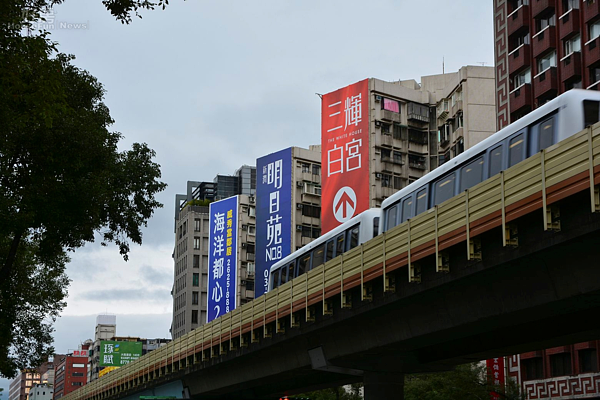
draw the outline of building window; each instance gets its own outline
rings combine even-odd
[[[195,287],[199,287],[199,273],[193,273],[193,286]]]
[[[563,13],[565,13],[573,9],[579,9],[579,0],[562,0],[562,4],[563,8],[562,7]]]
[[[253,236],[255,236],[256,232],[256,228],[255,225],[248,225],[248,235]]]
[[[314,218],[320,218],[321,211],[321,207],[307,204],[300,204],[302,211],[302,215]]]
[[[194,305],[198,305],[199,303],[199,292],[197,291],[193,291],[192,294],[192,304]]]
[[[570,375],[572,373],[571,362],[571,353],[560,353],[556,354],[550,356],[550,360],[551,376],[553,377]]]
[[[200,238],[198,237],[194,237],[193,245],[195,250],[199,250],[200,248]]]
[[[395,112],[400,114],[400,109],[399,102],[395,100],[384,98],[382,104],[382,109]]]
[[[426,169],[426,157],[422,156],[410,154],[408,155],[409,161],[409,166],[412,168],[424,170]]]
[[[199,232],[201,229],[201,220],[199,219],[195,219],[194,222],[194,231]]]
[[[536,23],[537,31],[538,33],[550,26],[555,26],[555,16],[554,14],[550,16],[545,18],[536,19]],[[543,37],[543,34],[541,34],[539,38],[540,41]]]
[[[391,124],[381,122],[381,133],[387,135],[388,135],[391,133],[390,128],[391,128]]]
[[[523,380],[532,380],[541,379],[544,377],[543,370],[543,363],[541,357],[532,358],[526,359],[521,360],[522,370],[524,375]]]
[[[255,245],[250,243],[247,243],[246,248],[246,252],[249,253],[255,253]]]
[[[553,51],[547,55],[539,59],[538,60],[537,64],[538,68],[538,73],[540,73],[552,67],[556,67],[556,52]]]
[[[402,165],[402,155],[401,153],[397,151],[393,151],[393,158],[392,162],[396,164]]]
[[[588,28],[590,40],[591,41],[595,39],[600,36],[600,21],[593,22],[595,23],[590,24]]]
[[[320,175],[321,173],[321,166],[317,164],[313,164],[312,167],[312,174],[315,175]]]
[[[73,372],[72,375],[74,377],[82,377],[85,375],[81,372]]]
[[[398,176],[394,176],[393,179],[393,188],[398,190],[402,188],[402,178]]]
[[[530,69],[527,69],[527,70],[515,76],[513,82],[513,87],[514,89],[518,88],[523,85],[531,83],[531,73]]]
[[[255,207],[249,207],[248,210],[248,215],[251,217],[255,217],[256,213]]]
[[[301,167],[302,173],[310,173],[311,171],[311,165],[307,163],[301,163]]]
[[[193,255],[193,268],[199,268],[200,266],[200,255]]]
[[[197,324],[198,322],[198,310],[192,310],[192,321],[190,321],[194,324]]]
[[[381,183],[382,187],[392,187],[392,176],[388,174],[381,174]]]
[[[82,386],[82,382],[72,382],[72,386]]]
[[[588,349],[583,349],[578,352],[579,358],[579,363],[580,373],[597,372],[598,370],[597,352],[595,348]]]
[[[304,182],[304,193],[309,194],[321,196],[321,186],[317,184],[310,182]]]
[[[391,162],[391,150],[387,149],[380,149],[381,155],[381,162]]]
[[[581,40],[580,35],[578,35],[570,39],[565,40],[564,43],[564,54],[567,56],[573,53],[574,52],[580,52],[581,50]]]
[[[255,272],[255,263],[253,262],[248,262],[247,265],[247,273],[250,274],[254,274]]]

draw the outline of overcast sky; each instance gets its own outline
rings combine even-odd
[[[61,52],[75,54],[74,64],[96,76],[106,89],[105,101],[115,121],[113,129],[126,135],[120,148],[129,148],[133,142],[145,142],[158,153],[156,160],[162,167],[162,179],[169,187],[158,197],[165,207],[158,210],[144,231],[144,245],[134,247],[126,264],[115,247],[102,248],[95,243],[75,252],[68,268],[71,283],[67,307],[56,325],[55,346],[58,353],[66,352],[94,334],[95,316],[100,313],[117,314],[117,335],[148,337],[169,337],[172,303],[170,294],[173,278],[173,222],[175,193],[185,193],[187,180],[211,181],[216,174],[231,174],[242,164],[255,165],[256,158],[290,146],[306,146],[320,143],[320,100],[316,93],[326,93],[368,77],[392,81],[442,73],[442,59],[447,72],[454,72],[464,65],[493,65],[493,20],[491,0],[448,0],[294,1],[190,1],[172,0],[166,10],[145,11],[142,17],[125,26],[115,21],[98,0],[65,0],[64,4],[54,8],[54,27],[49,29]]]

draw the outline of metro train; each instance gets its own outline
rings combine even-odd
[[[274,264],[270,270],[269,291],[302,274],[396,226],[422,213],[537,153],[575,134],[600,120],[600,92],[578,89],[572,89],[547,103],[506,127],[402,189],[383,201],[381,208],[374,208],[363,212]]]

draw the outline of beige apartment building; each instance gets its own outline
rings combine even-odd
[[[172,290],[173,304],[173,319],[171,329],[172,338],[176,339],[206,322],[208,273],[209,269],[209,206],[195,206],[183,201],[176,219],[176,230],[175,247],[173,255],[174,261],[174,282]],[[238,306],[254,298],[254,279],[255,243],[255,196],[238,195],[238,237],[237,282],[238,286],[236,304]],[[199,187],[195,191],[191,191],[191,200]]]
[[[291,226],[293,231],[291,237],[292,239],[291,248],[293,252],[320,236],[321,232],[321,225],[320,221],[321,209],[321,145],[312,145],[307,149],[296,147],[292,147],[292,205]]]
[[[388,82],[373,78],[369,78],[370,168],[370,207],[379,207],[383,200],[442,164],[495,132],[495,84],[493,67],[465,66],[457,72],[421,77],[421,83],[411,80]]]

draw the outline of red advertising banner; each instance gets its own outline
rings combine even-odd
[[[489,378],[491,384],[497,385],[504,388],[505,379],[504,358],[500,357],[486,360],[486,364]],[[490,400],[500,400],[500,395],[495,392],[490,392]]]
[[[325,233],[369,208],[369,102],[368,79],[361,81],[338,90],[324,95],[322,99],[322,150],[321,232]]]

